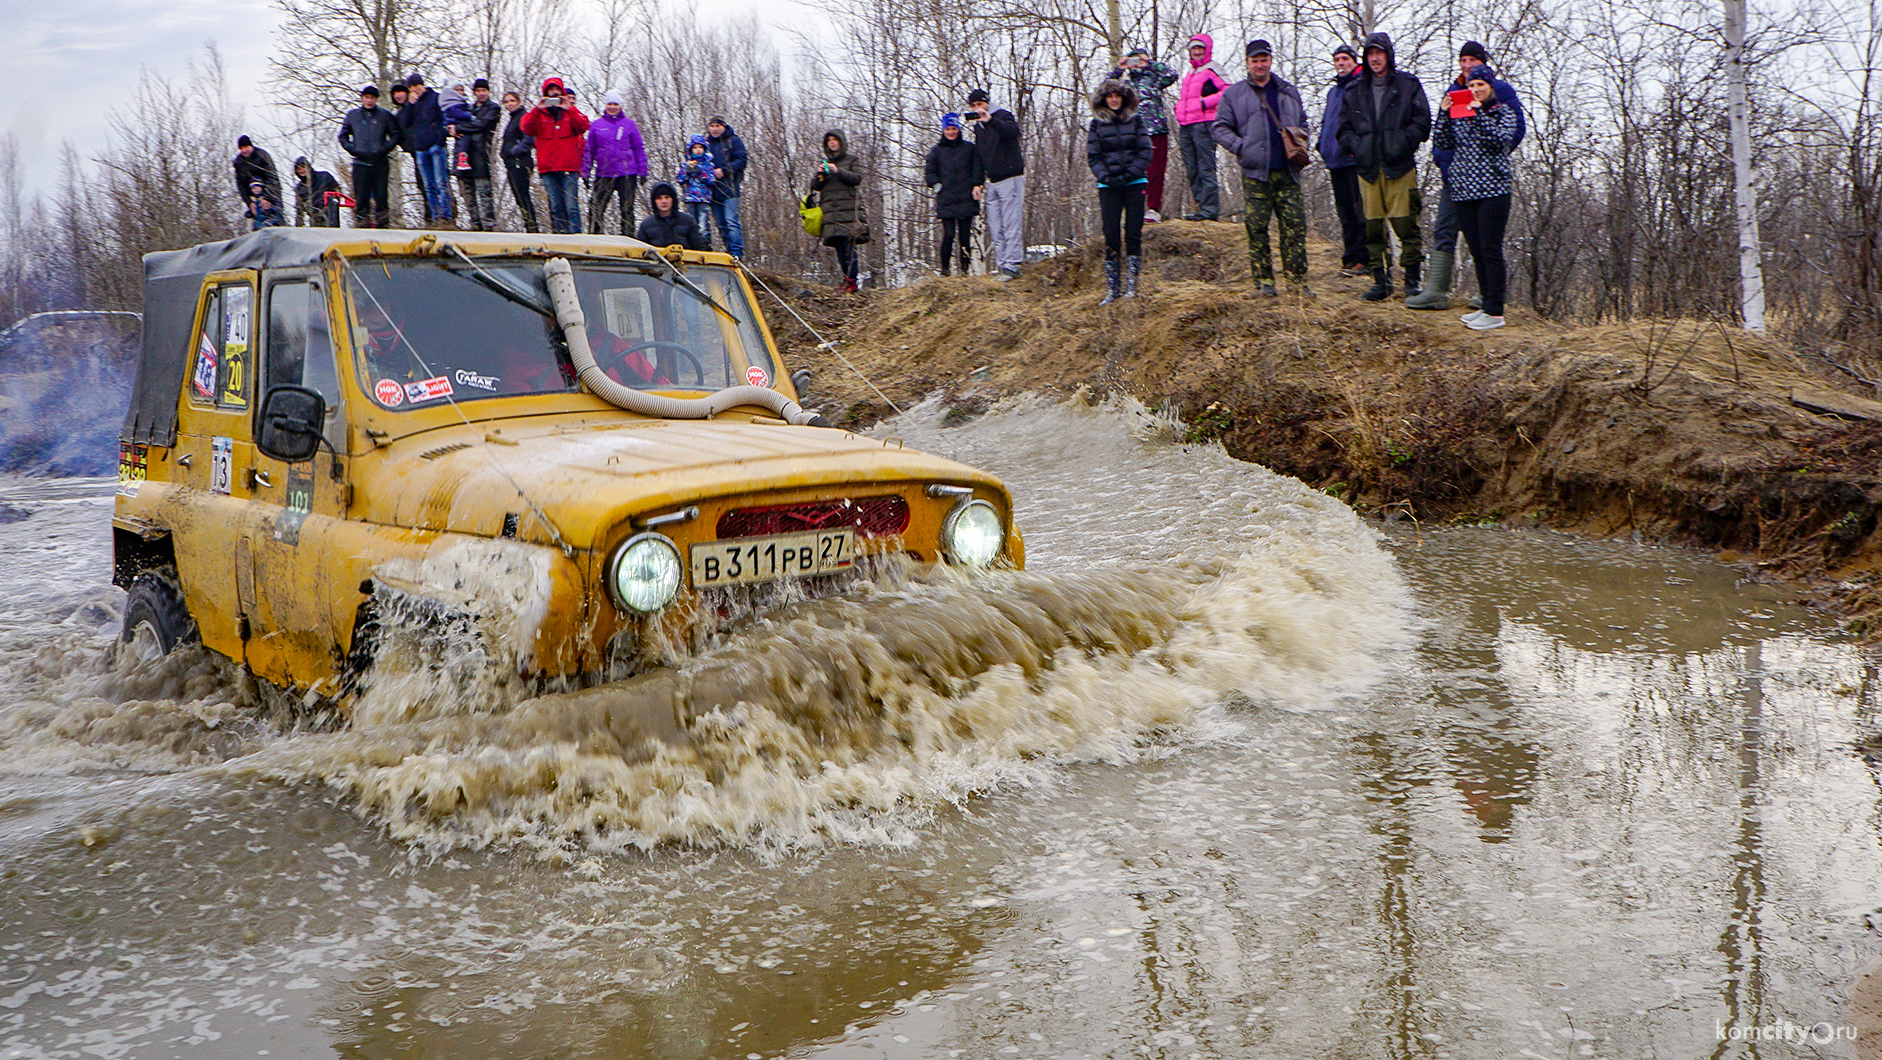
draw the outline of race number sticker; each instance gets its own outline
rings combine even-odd
[[[414,403],[448,397],[455,393],[449,378],[440,376],[425,380],[406,384],[405,389],[406,397]]]
[[[212,492],[223,495],[230,495],[232,487],[232,470],[233,440],[229,437],[213,437],[212,442],[212,457],[210,473],[210,487]]]
[[[764,387],[769,385],[769,376],[761,366],[753,365],[747,368],[746,377],[750,385]]]
[[[196,368],[192,376],[192,386],[195,396],[208,400],[214,398],[217,380],[219,360],[215,338],[211,331],[207,329],[201,334],[198,350]]]
[[[224,288],[224,332],[222,348],[222,384],[216,403],[222,408],[247,408],[250,317],[250,288],[245,285]]]
[[[147,446],[141,444],[121,443],[118,467],[118,483],[117,492],[118,496],[133,497],[137,496],[141,483],[147,479]]]
[[[378,402],[387,407],[396,407],[402,404],[405,399],[403,386],[395,380],[389,379],[380,379],[374,385],[374,395]]]

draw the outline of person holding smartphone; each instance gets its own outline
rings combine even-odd
[[[538,170],[549,201],[552,233],[576,234],[581,231],[581,207],[578,182],[583,160],[583,138],[590,126],[590,120],[571,104],[565,104],[563,81],[552,76],[544,81],[541,101],[518,123],[522,134],[534,138]]]
[[[834,251],[843,279],[840,290],[850,294],[858,291],[860,272],[858,247],[870,239],[861,192],[862,174],[859,162],[848,146],[846,134],[838,128],[825,132],[822,142],[822,158],[811,184],[822,210],[821,243]]]
[[[1467,74],[1467,88],[1471,94],[1468,117],[1452,118],[1448,106],[1440,115],[1434,129],[1433,147],[1453,152],[1448,189],[1457,209],[1459,230],[1469,246],[1475,265],[1484,308],[1461,317],[1463,324],[1476,331],[1505,327],[1504,308],[1507,280],[1503,243],[1511,208],[1512,172],[1509,154],[1517,136],[1517,119],[1513,109],[1496,99],[1494,71],[1484,63]]]

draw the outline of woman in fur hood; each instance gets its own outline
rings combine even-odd
[[[1107,305],[1122,297],[1135,297],[1141,262],[1141,238],[1153,145],[1147,125],[1139,110],[1139,97],[1134,87],[1126,80],[1108,79],[1100,85],[1091,102],[1093,117],[1088,128],[1087,158],[1098,188],[1106,250],[1105,269],[1108,295],[1098,304]]]

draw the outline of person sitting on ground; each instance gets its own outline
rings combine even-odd
[[[677,191],[671,183],[660,181],[653,186],[650,196],[651,213],[639,223],[635,238],[656,247],[680,246],[688,250],[709,251],[710,245],[693,217],[679,208]]]

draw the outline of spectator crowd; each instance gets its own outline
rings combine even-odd
[[[1341,44],[1329,55],[1329,83],[1316,119],[1299,87],[1277,73],[1273,47],[1261,38],[1245,44],[1243,76],[1231,78],[1215,62],[1213,37],[1199,32],[1185,46],[1189,69],[1181,73],[1134,48],[1092,93],[1086,143],[1105,242],[1106,304],[1138,295],[1144,224],[1162,221],[1172,123],[1194,210],[1184,220],[1220,220],[1217,149],[1226,149],[1240,171],[1251,277],[1258,296],[1277,297],[1271,225],[1289,290],[1308,299],[1304,178],[1315,153],[1327,170],[1340,227],[1341,276],[1373,281],[1359,297],[1380,302],[1396,295],[1390,235],[1408,308],[1449,308],[1461,234],[1475,269],[1479,294],[1462,322],[1475,331],[1503,327],[1507,276],[1503,242],[1510,215],[1512,155],[1527,131],[1520,98],[1495,72],[1483,44],[1466,41],[1435,113],[1422,81],[1398,65],[1390,36],[1375,31],[1358,46]],[[716,114],[687,143],[671,178],[651,180],[648,149],[619,92],[609,91],[591,120],[562,80],[551,77],[528,107],[515,91],[495,99],[485,78],[434,90],[415,73],[392,86],[387,106],[377,86],[366,85],[339,127],[337,142],[351,159],[351,192],[303,156],[294,161],[294,223],[335,227],[348,206],[358,227],[387,227],[392,155],[410,154],[428,227],[460,226],[484,232],[497,226],[495,179],[499,168],[527,232],[541,231],[533,186],[542,185],[551,233],[588,231],[617,230],[659,246],[673,245],[745,254],[739,206],[750,156],[726,117]],[[984,212],[991,260],[1000,280],[1016,279],[1024,263],[1025,164],[1019,120],[977,88],[960,111],[944,113],[922,171],[940,227],[939,272],[969,271],[976,219]],[[859,289],[860,247],[870,241],[864,168],[843,129],[830,129],[803,204],[806,229],[833,251],[845,291]],[[233,163],[235,183],[253,228],[285,224],[281,180],[269,153],[242,135]],[[1429,140],[1442,189],[1426,254],[1416,153]],[[648,213],[635,224],[643,188]],[[1174,111],[1163,99],[1176,86]]]

